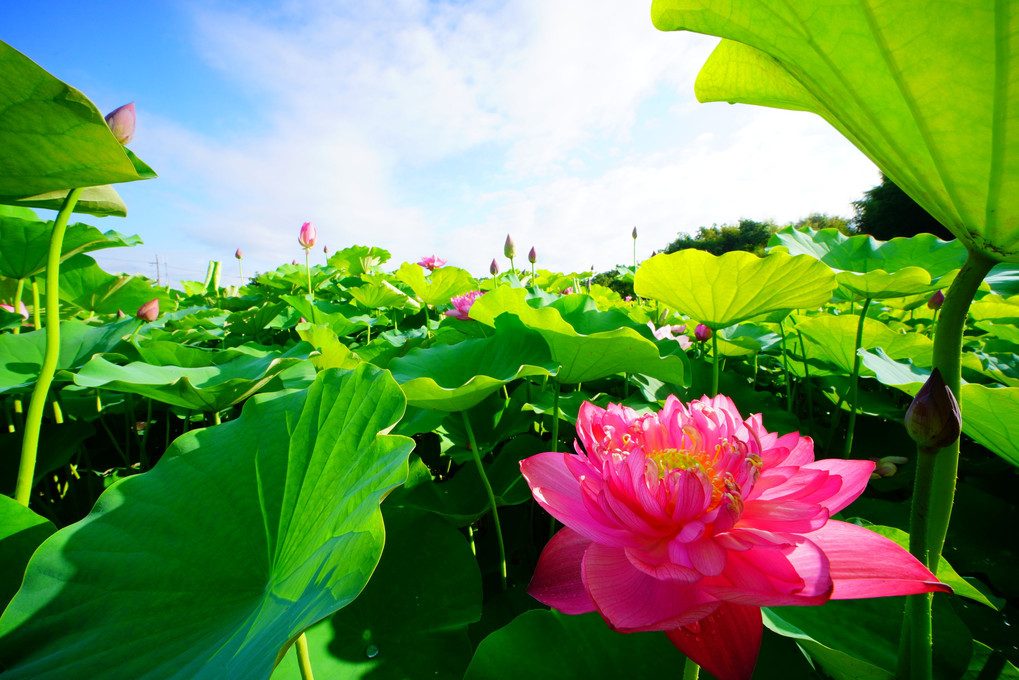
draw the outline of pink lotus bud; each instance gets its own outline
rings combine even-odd
[[[159,315],[159,300],[156,298],[140,306],[137,311],[136,317],[140,320],[151,322],[156,320]]]
[[[291,264],[295,266],[299,264],[298,263],[296,259],[293,259]]]
[[[696,340],[700,342],[704,342],[710,339],[713,334],[712,330],[704,324],[698,324],[695,329],[694,334]]]
[[[562,295],[570,295],[575,293],[573,286],[570,286],[560,291],[561,296]]]
[[[122,319],[126,318],[126,314],[120,309],[118,309],[117,314],[117,319]]]
[[[914,398],[907,410],[904,418],[907,431],[914,440],[923,447],[940,448],[950,445],[959,437],[961,430],[961,413],[957,400],[942,378],[939,369],[935,368],[931,376]]]
[[[110,128],[117,141],[123,145],[129,143],[133,138],[135,132],[136,118],[134,102],[131,102],[116,109],[105,116],[105,120]]]
[[[515,245],[509,234],[507,236],[504,245],[504,253],[505,257],[511,259],[515,257]]]
[[[493,259],[490,265],[489,271],[492,276],[498,275],[499,269],[497,261]]]
[[[941,290],[939,290],[930,296],[927,302],[927,307],[932,310],[939,310],[944,302],[945,296]]]
[[[631,234],[633,239],[636,240],[638,235],[637,228],[634,226]]]
[[[536,264],[537,255],[535,247],[532,246],[528,254],[528,261],[532,264]]]
[[[324,245],[323,248],[323,252],[324,254],[328,254],[329,250],[327,245]]]
[[[300,229],[299,238],[299,244],[306,249],[309,249],[315,245],[317,238],[317,231],[311,222],[305,222]]]
[[[243,260],[243,255],[242,250],[238,248],[235,253],[235,258],[239,260]]]

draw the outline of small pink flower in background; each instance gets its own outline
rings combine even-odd
[[[317,238],[317,231],[311,222],[304,222],[299,233],[299,243],[304,249],[309,249],[315,245]]]
[[[19,313],[26,321],[29,317],[28,311],[23,301],[19,301],[19,310],[16,312],[14,306],[9,304],[0,304],[0,308],[1,308],[11,313]]]
[[[156,298],[140,306],[137,311],[136,316],[139,320],[150,322],[155,321],[159,315],[159,300]]]
[[[295,266],[299,264],[298,263],[296,259],[293,259],[291,264]]]
[[[932,310],[939,310],[943,304],[946,297],[940,289],[930,296],[927,302],[927,307]]]
[[[454,308],[445,312],[445,315],[462,320],[470,320],[469,315],[469,310],[477,298],[484,294],[484,291],[476,290],[452,298],[451,303]]]
[[[704,342],[710,339],[713,333],[710,328],[703,324],[698,324],[695,328],[694,335],[696,340],[700,342]]]
[[[604,409],[585,402],[578,413],[576,453],[541,453],[521,461],[521,470],[539,504],[565,525],[544,548],[527,591],[538,600],[569,615],[596,611],[619,632],[663,631],[682,652],[721,680],[737,680],[751,677],[762,635],[761,606],[818,605],[830,600],[951,591],[909,553],[885,537],[860,526],[828,519],[861,495],[875,466],[871,461],[832,459],[814,461],[812,440],[795,433],[779,436],[764,429],[760,413],[744,420],[730,399],[722,395],[683,404],[671,395],[661,412],[643,415],[615,403]]]
[[[135,132],[136,122],[136,115],[133,101],[116,109],[105,116],[105,120],[118,142],[124,145],[130,142],[133,138]]]
[[[562,295],[570,295],[575,293],[573,285],[568,287],[560,291],[561,296]]]
[[[633,301],[633,297],[628,295],[624,299],[625,302],[631,302]]]
[[[494,258],[490,265],[489,271],[492,276],[495,276],[499,274],[499,267],[497,262]]]
[[[647,325],[651,330],[655,338],[659,340],[671,339],[677,341],[683,351],[690,349],[694,344],[686,334],[685,336],[686,325],[666,325],[656,329],[653,322],[649,321]]]
[[[243,256],[242,249],[238,248],[235,253],[235,258],[239,260],[243,260]]]
[[[433,271],[446,265],[446,260],[434,255],[422,257],[418,264],[429,271]]]

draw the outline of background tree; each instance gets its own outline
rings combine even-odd
[[[907,237],[922,233],[931,233],[946,241],[954,238],[949,231],[907,195],[894,183],[882,174],[881,184],[866,192],[863,199],[853,202],[856,213],[854,225],[858,233],[869,234],[879,240],[889,240],[895,237]]]
[[[709,227],[700,227],[696,236],[681,236],[668,245],[663,252],[670,253],[689,248],[701,249],[716,255],[736,250],[752,252],[762,255],[770,237],[778,228],[771,220],[760,222],[748,219],[741,219],[738,225],[713,225]]]
[[[801,230],[807,227],[815,231],[827,228],[832,228],[836,229],[846,236],[850,236],[857,233],[852,220],[838,216],[829,215],[826,213],[811,213],[810,215],[792,224],[792,226],[797,229]]]

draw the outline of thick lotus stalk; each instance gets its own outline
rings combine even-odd
[[[135,133],[136,121],[136,115],[133,101],[116,109],[105,116],[105,120],[118,142],[125,145],[131,141]]]

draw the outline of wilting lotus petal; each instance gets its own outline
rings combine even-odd
[[[679,648],[721,680],[750,678],[761,637],[760,606],[819,605],[830,599],[873,597],[950,590],[917,560],[889,539],[862,527],[828,519],[862,493],[876,464],[870,460],[814,460],[812,440],[795,434],[779,436],[764,429],[760,413],[744,420],[728,397],[703,398],[686,405],[670,396],[661,412],[643,415],[621,405],[611,404],[605,409],[584,402],[577,417],[577,453],[542,453],[521,461],[521,470],[539,504],[566,526],[546,545],[528,591],[536,598],[569,614],[597,610],[610,626],[623,632],[665,630]]]

